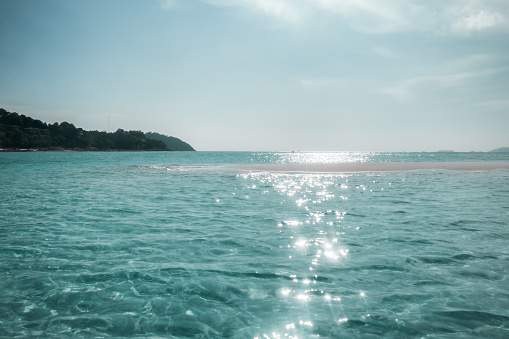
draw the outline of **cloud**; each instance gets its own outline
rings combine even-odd
[[[452,25],[452,31],[458,33],[463,34],[467,34],[473,32],[480,31],[498,26],[504,23],[504,16],[499,13],[493,13],[481,10],[476,14],[472,14],[466,17],[462,17],[456,20]]]
[[[309,0],[231,0],[201,0],[201,1],[210,5],[222,7],[233,7],[242,8],[274,19],[292,25],[297,25],[303,23],[308,15],[308,4]]]
[[[404,84],[394,86],[390,87],[383,88],[375,92],[385,94],[391,97],[395,100],[400,102],[404,102],[408,101],[413,98],[413,95],[409,86],[410,85]]]
[[[442,35],[463,35],[478,32],[488,31],[497,32],[509,32],[509,0],[430,0],[426,1],[414,0],[266,0],[195,0],[212,6],[240,8],[294,27],[302,25],[316,24],[324,22],[343,22],[358,31],[370,34],[382,34],[407,31],[418,31],[431,32]],[[177,0],[158,0],[162,7],[166,9],[172,9],[178,4]]]
[[[297,80],[297,83],[304,88],[310,90],[317,90],[330,89],[330,88],[334,89],[338,89],[350,87],[353,85],[353,82],[346,79],[340,78],[306,78],[304,79]]]
[[[337,20],[345,20],[351,24],[357,30],[377,33],[401,30],[402,27],[408,27],[410,22],[407,14],[412,11],[413,5],[408,4],[407,0],[386,0],[382,5],[380,1],[372,0],[234,0],[201,0],[201,1],[214,6],[231,7],[237,7],[252,11],[259,14],[264,15],[291,25],[309,24],[311,22],[321,22],[324,16],[330,17],[331,16]]]
[[[509,109],[509,100],[495,100],[491,101],[488,101],[479,103],[473,106],[484,107],[494,109],[501,109],[505,110]]]
[[[478,71],[446,74],[440,75],[433,75],[410,78],[400,82],[400,83],[377,90],[377,92],[388,95],[399,101],[407,101],[415,97],[415,91],[420,90],[453,87],[459,86],[465,84],[468,80],[488,76],[496,73],[499,70],[489,69]]]
[[[484,54],[474,54],[472,55],[468,55],[461,58],[457,58],[446,62],[443,64],[444,68],[449,70],[451,72],[461,72],[461,70],[476,68],[478,68],[500,58],[500,57],[496,55]]]
[[[375,0],[311,0],[317,7],[323,11],[338,15],[350,24],[356,30],[368,33],[387,33],[412,29],[413,23],[412,17],[418,12],[420,7],[411,3],[410,1],[400,0],[386,0],[382,2]]]
[[[302,22],[304,15],[301,7],[295,5],[295,1],[291,1],[281,0],[277,1],[271,0],[249,0],[244,2],[246,6],[251,7],[255,7],[259,11],[263,13],[285,21],[294,24]]]
[[[375,47],[373,47],[374,52],[378,55],[384,58],[391,59],[397,58],[398,57],[396,53],[395,53],[391,50],[383,47],[377,46]]]

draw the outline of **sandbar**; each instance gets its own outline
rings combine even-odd
[[[255,171],[282,172],[375,172],[402,171],[427,170],[440,170],[463,171],[487,171],[499,169],[509,169],[509,163],[505,162],[412,162],[365,162],[363,163],[354,162],[350,163],[331,163],[291,164],[263,164],[238,166],[235,168],[244,170]]]

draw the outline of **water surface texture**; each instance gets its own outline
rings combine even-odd
[[[76,337],[205,338],[509,338],[509,170],[459,172],[442,170],[426,170],[391,172],[319,173],[249,172],[231,166],[253,164],[411,161],[508,162],[508,155],[484,153],[162,153],[0,153],[0,337]]]

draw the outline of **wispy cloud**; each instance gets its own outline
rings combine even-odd
[[[413,23],[412,17],[414,13],[419,12],[419,7],[408,1],[400,0],[387,0],[382,2],[374,0],[311,0],[321,10],[338,15],[348,22],[354,29],[368,33],[386,33],[412,29]]]
[[[398,101],[407,101],[414,98],[416,91],[424,89],[431,89],[453,87],[459,86],[464,84],[468,81],[472,79],[489,76],[497,72],[497,70],[492,69],[480,70],[482,71],[473,72],[451,73],[452,74],[434,75],[416,77],[404,80],[394,85],[383,88],[377,91],[377,92],[389,95]]]
[[[493,101],[488,101],[479,103],[473,106],[484,107],[494,109],[505,109],[503,110],[509,109],[509,100],[491,100]]]
[[[504,32],[509,32],[509,0],[457,0],[435,1],[401,0],[387,0],[383,1],[375,0],[196,0],[213,6],[241,8],[273,19],[292,26],[321,22],[325,15],[328,20],[345,22],[355,30],[371,34],[379,34],[406,31],[422,31],[433,32],[443,35],[466,35],[485,31]],[[163,9],[174,9],[181,0],[157,0]]]
[[[499,58],[499,56],[487,54],[475,54],[471,55],[468,55],[448,61],[443,64],[443,68],[448,70],[450,72],[461,72],[465,70],[477,69],[482,67]]]
[[[264,16],[292,25],[299,25],[305,22],[310,13],[309,0],[201,0],[201,1],[210,5],[224,7],[233,7],[242,8]]]
[[[302,10],[302,4],[299,5],[298,1],[278,0],[277,1],[271,0],[246,0],[244,1],[240,1],[244,6],[249,7],[255,8],[259,12],[276,18],[292,24],[297,24],[303,21],[304,16],[304,12]]]
[[[336,89],[344,88],[352,86],[352,82],[346,79],[340,78],[307,78],[298,80],[297,81],[301,86],[307,89],[311,90]]]
[[[398,58],[398,54],[391,50],[387,48],[378,46],[374,46],[376,47],[373,47],[373,51],[378,55],[384,58],[391,59],[393,59]]]

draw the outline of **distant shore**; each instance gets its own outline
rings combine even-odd
[[[394,162],[372,163],[366,162],[364,163],[346,163],[314,164],[267,164],[238,166],[235,168],[244,170],[255,171],[286,172],[378,172],[399,171],[422,170],[442,170],[465,171],[483,171],[499,169],[509,169],[509,162],[492,163],[472,162]]]
[[[153,149],[149,150],[127,149],[100,149],[90,148],[86,149],[80,148],[63,148],[54,147],[50,148],[29,148],[25,149],[21,148],[0,148],[0,152],[151,152],[156,151],[163,152],[173,152],[173,150],[166,150],[168,149],[163,150]]]

